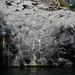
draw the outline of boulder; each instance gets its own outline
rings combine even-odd
[[[73,12],[67,9],[68,10],[64,10],[64,9],[52,11],[46,9],[50,9],[54,10],[55,7],[51,6],[50,8],[46,1],[44,2],[40,2],[37,0],[14,0],[0,0],[0,45],[1,51],[2,56],[0,56],[1,62],[2,64],[4,59],[5,61],[6,62],[2,65],[7,64],[9,65],[7,66],[35,66],[33,65],[38,66],[36,65],[43,66],[47,66],[45,65],[52,66],[70,66],[75,63],[75,12]],[[5,59],[3,58],[4,56],[5,58]]]

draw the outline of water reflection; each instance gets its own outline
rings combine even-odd
[[[34,67],[30,67],[26,68],[11,68],[5,69],[7,68],[3,69],[0,68],[0,75],[75,75],[75,68],[42,68],[36,67],[38,68]]]

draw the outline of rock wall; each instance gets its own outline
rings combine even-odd
[[[20,0],[14,0],[16,1],[11,0],[5,1],[7,0],[0,0],[0,35],[0,59],[3,59],[1,60],[0,61],[0,65],[15,66],[72,66],[75,62],[75,12],[74,12],[67,10],[63,10],[63,9],[55,11],[50,11],[42,9],[39,8],[46,8],[47,6],[42,3],[41,4],[36,1],[24,0],[20,2],[18,1]]]

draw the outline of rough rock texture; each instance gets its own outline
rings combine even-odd
[[[39,2],[31,0],[22,0],[20,3],[20,0],[0,0],[0,35],[0,65],[15,66],[25,66],[29,65],[34,66],[40,65],[41,66],[45,65],[54,66],[70,66],[75,63],[75,12],[74,12],[67,10],[63,10],[51,11],[40,9],[41,7],[46,8],[46,4],[45,6],[42,2],[41,5]]]

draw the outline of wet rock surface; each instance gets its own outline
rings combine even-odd
[[[12,1],[14,0],[0,0],[0,35],[0,59],[3,59],[1,60],[0,61],[1,65],[14,66],[25,66],[29,65],[34,66],[40,65],[40,66],[44,65],[55,66],[72,66],[75,62],[75,12],[70,11],[66,9],[66,10],[61,9],[61,10],[54,11],[50,11],[41,9],[38,8],[42,7],[45,8],[48,6],[46,5],[43,7],[44,4],[42,2],[41,5],[38,1],[22,0],[23,1],[18,0]]]

